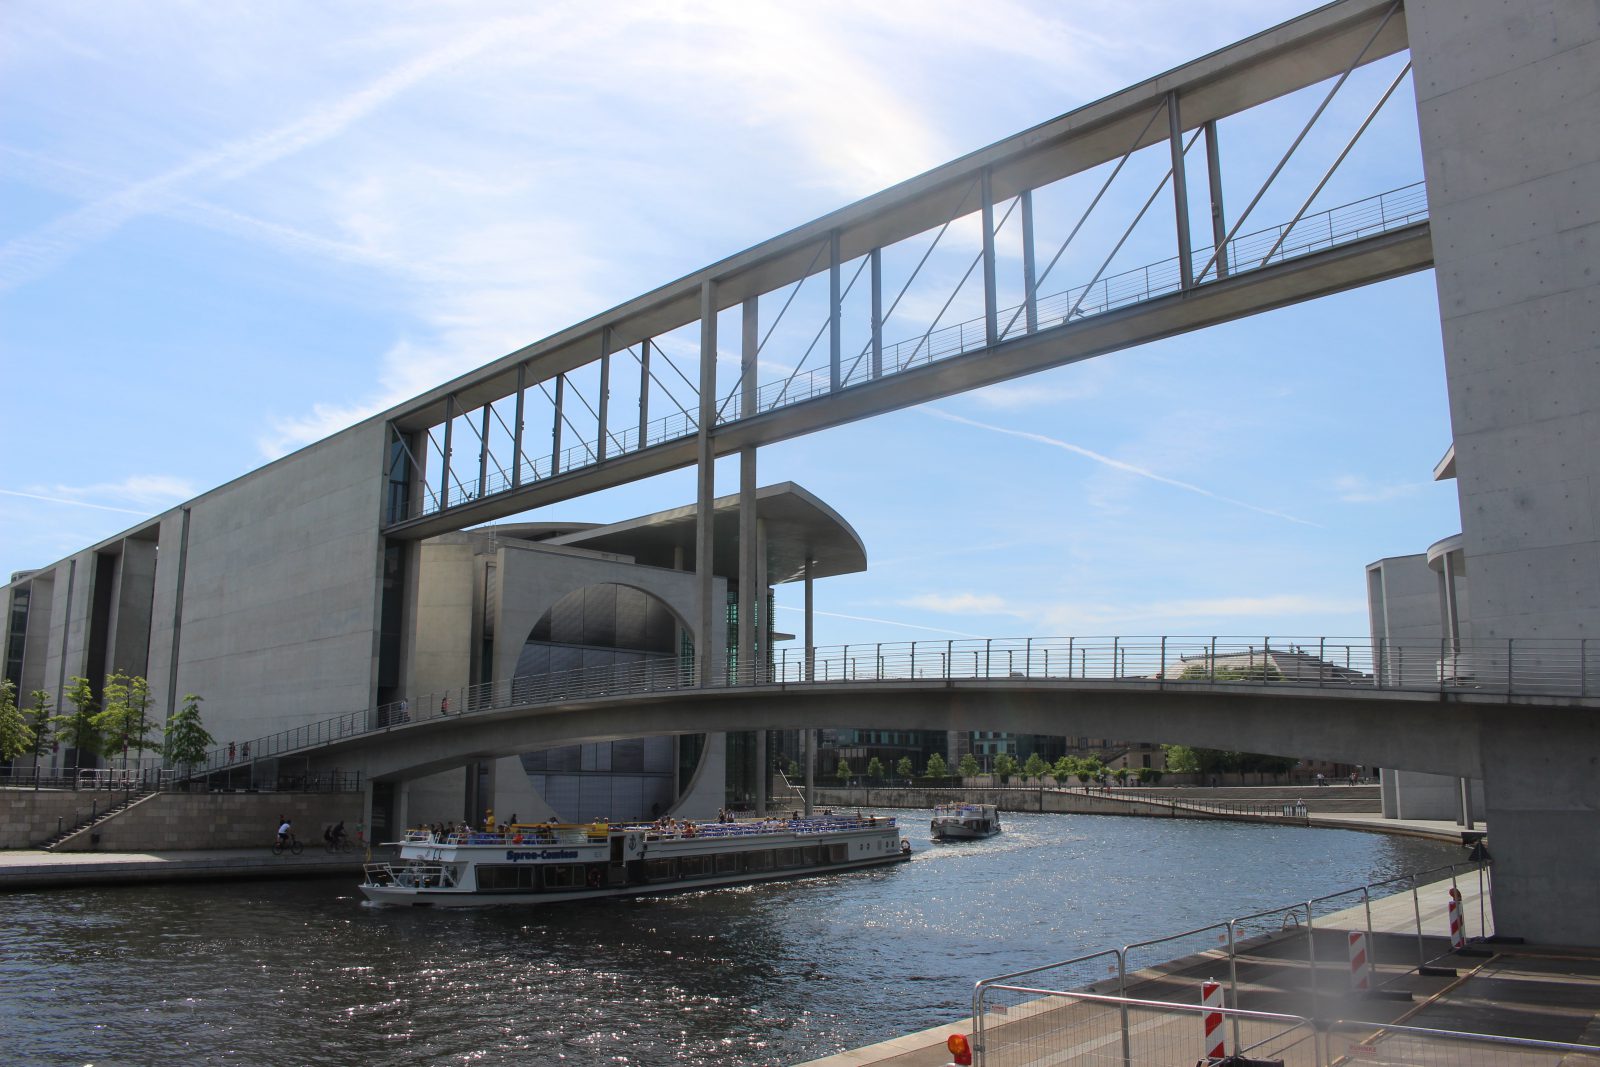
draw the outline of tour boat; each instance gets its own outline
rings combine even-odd
[[[1002,831],[996,806],[992,804],[952,803],[935,806],[930,828],[934,840],[975,839],[989,837]]]
[[[513,825],[490,832],[454,832],[440,835],[426,829],[407,831],[396,862],[368,864],[361,890],[373,903],[424,906],[476,906],[505,903],[537,904],[651,894],[745,884],[878,866],[910,859],[910,849],[891,816],[826,814],[809,818],[776,818],[699,824],[674,820],[664,824]]]

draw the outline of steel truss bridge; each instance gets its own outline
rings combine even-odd
[[[1428,267],[1433,263],[1426,197],[1419,181],[1331,207],[1316,206],[1320,194],[1411,69],[1400,65],[1359,123],[1317,183],[1292,193],[1299,211],[1265,225],[1255,209],[1354,73],[1406,50],[1405,20],[1396,0],[1344,0],[1007,139],[781,235],[488,364],[389,412],[384,533],[392,539],[417,540],[698,463],[705,484],[714,458]],[[1304,89],[1316,107],[1244,210],[1225,209],[1219,122]],[[1146,217],[1157,219],[1170,256],[1129,267],[1120,255]],[[737,308],[740,373],[732,383],[718,380],[719,329]],[[936,250],[959,283],[903,302]],[[1002,240],[1021,244],[1021,279],[1005,279],[997,268]],[[816,322],[799,322],[806,284],[826,289]],[[1045,226],[1034,202],[1045,195],[1064,200],[1063,218]],[[1190,191],[1203,173],[1208,217],[1197,226]],[[1142,200],[1132,217],[1105,222],[1105,205]],[[1058,266],[1081,260],[1099,269],[1063,283]],[[977,253],[949,251],[975,222]],[[932,321],[906,322],[910,307],[938,305]],[[686,375],[672,356],[697,352],[698,368]]]

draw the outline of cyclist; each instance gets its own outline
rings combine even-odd
[[[292,831],[292,821],[286,817],[282,817],[277,832],[277,842],[280,847],[289,847]]]
[[[346,833],[343,820],[325,832],[325,837],[331,850],[339,850],[346,842]]]

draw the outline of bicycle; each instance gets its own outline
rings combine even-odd
[[[303,852],[304,846],[291,833],[289,842],[285,844],[281,839],[276,839],[271,847],[272,854],[279,857],[286,851],[297,856]]]
[[[325,842],[325,850],[330,854],[347,854],[355,850],[354,842],[348,838],[342,837],[341,838],[330,840]]]

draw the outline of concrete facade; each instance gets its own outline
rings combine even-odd
[[[1471,568],[1471,612],[1459,609],[1459,638],[1474,649],[1539,638],[1600,637],[1600,339],[1600,109],[1596,107],[1600,61],[1600,14],[1593,3],[1519,3],[1512,0],[1409,0],[1406,7],[1439,296],[1462,532],[1456,560]],[[1589,906],[1590,889],[1600,876],[1600,750],[1591,731],[1580,737],[1562,734],[1536,719],[1486,724],[1482,739],[1484,794],[1499,867],[1495,908],[1498,927],[1537,940],[1575,940],[1600,945],[1600,921]],[[1450,545],[1435,558],[1454,571]]]

